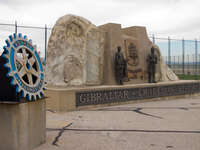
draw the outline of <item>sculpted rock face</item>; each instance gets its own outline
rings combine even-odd
[[[48,85],[54,86],[99,85],[116,85],[116,82],[114,66],[114,57],[118,46],[122,47],[122,52],[127,60],[127,72],[128,80],[124,83],[127,84],[148,83],[148,72],[147,57],[150,53],[151,47],[154,46],[158,61],[156,68],[155,80],[158,82],[163,81],[171,81],[178,80],[178,78],[168,66],[167,66],[162,58],[159,47],[153,44],[149,39],[145,27],[134,26],[125,28],[121,28],[121,24],[116,24],[110,23],[97,27],[84,18],[72,15],[65,15],[58,20],[52,30],[52,32],[48,43],[47,56],[46,76]]]
[[[164,81],[174,81],[179,80],[175,73],[170,69],[163,59],[159,48],[157,45],[153,44],[154,50],[155,48],[155,53],[157,54],[158,58],[158,62],[156,68],[156,72],[155,77],[157,82]]]
[[[76,16],[72,15],[65,15],[58,20],[53,28],[48,44],[47,57],[47,70],[46,72],[48,85],[59,85],[63,86],[84,85],[89,85],[87,84],[96,85],[101,84],[103,76],[103,64],[104,42],[104,33],[89,21],[81,17]]]
[[[109,24],[102,25],[99,27],[106,32],[105,54],[104,57],[105,61],[104,70],[105,73],[104,78],[104,84],[111,84],[109,85],[117,84],[115,79],[114,72],[113,58],[117,50],[117,46],[118,46],[122,47],[122,51],[124,55],[127,60],[127,72],[128,80],[125,80],[124,84],[148,83],[148,65],[147,60],[148,56],[151,52],[151,47],[152,49],[153,44],[148,37],[145,27],[137,26],[133,26],[125,28],[121,28],[121,24],[107,23]],[[167,66],[162,58],[159,47],[155,45],[154,46],[155,50],[155,54],[156,54],[158,59],[158,63],[156,65],[156,71],[155,78],[157,82],[163,81],[178,80],[178,78],[168,66]]]

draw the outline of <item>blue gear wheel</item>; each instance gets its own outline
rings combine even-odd
[[[27,36],[23,36],[20,32],[17,36],[17,34],[10,35],[9,37],[10,38],[5,41],[7,45],[7,46],[2,47],[4,48],[4,52],[2,56],[7,60],[5,65],[4,66],[8,68],[7,78],[8,77],[12,77],[11,85],[16,85],[16,92],[21,93],[21,97],[25,97],[27,100],[31,101],[39,99],[43,97],[44,95],[44,84],[45,86],[44,77],[44,72],[42,64],[39,56],[36,50],[36,46],[32,46],[32,40],[28,40]]]

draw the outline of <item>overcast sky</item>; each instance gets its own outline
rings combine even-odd
[[[155,34],[156,36],[165,37],[170,36],[173,38],[197,39],[200,40],[200,15],[199,11],[200,7],[200,0],[97,0],[31,0],[0,0],[0,23],[14,23],[15,19],[20,25],[43,26],[46,24],[52,28],[58,18],[66,14],[73,14],[84,17],[92,22],[93,24],[98,25],[104,24],[109,22],[122,24],[123,27],[132,26],[146,26],[147,30],[149,34]]]
[[[104,24],[109,22],[118,23],[122,24],[123,27],[137,25],[142,26],[146,26],[149,33],[159,34],[163,35],[164,34],[180,37],[184,36],[186,38],[200,38],[200,14],[198,10],[200,9],[200,0],[97,0],[31,0],[0,0],[0,22],[7,23],[13,23],[16,19],[19,24],[28,25],[32,25],[43,26],[46,24],[51,27],[53,26],[58,18],[66,14],[73,14],[85,17],[96,25]]]

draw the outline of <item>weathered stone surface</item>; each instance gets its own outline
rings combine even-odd
[[[157,69],[156,74],[156,80],[157,82],[164,81],[174,81],[179,80],[175,73],[170,69],[163,59],[163,58],[160,51],[159,47],[157,45],[153,44],[153,46],[155,50],[158,57],[158,62],[156,68]]]
[[[129,50],[130,45],[132,44],[134,45],[136,49],[137,59],[137,65],[135,65],[128,63],[128,67],[127,65],[129,71],[128,72],[130,78],[129,82],[126,83],[129,84],[140,83],[144,83],[148,82],[147,69],[147,57],[150,52],[150,51],[152,44],[147,35],[146,29],[145,27],[137,26],[131,26],[133,27],[124,28],[122,29],[122,33],[127,36],[124,36],[123,40],[125,44],[125,48],[126,56],[130,55]],[[133,41],[130,37],[133,37],[134,39]]]
[[[117,39],[122,41],[117,43],[120,45],[122,43],[122,48],[124,48],[124,55],[125,55],[127,60],[128,60],[127,64],[129,81],[124,83],[126,84],[130,84],[143,83],[148,82],[147,65],[148,67],[147,61],[147,57],[149,53],[150,55],[151,49],[151,47],[154,46],[156,50],[155,54],[156,53],[158,57],[158,62],[156,66],[156,73],[155,77],[157,82],[164,81],[173,81],[178,80],[178,78],[173,72],[165,63],[162,57],[159,47],[153,44],[149,39],[145,27],[134,26],[132,27],[124,28],[120,29],[121,31],[121,35],[117,37]],[[130,58],[131,50],[134,57],[135,58]],[[111,38],[116,39],[116,37],[109,37]],[[131,46],[134,48],[130,49],[130,47]]]
[[[84,18],[72,15],[65,15],[58,20],[53,28],[48,44],[47,57],[47,67],[46,71],[47,77],[47,81],[48,85],[57,85],[66,86],[94,84],[94,85],[101,84],[103,73],[102,69],[103,65],[104,40],[104,32],[103,32],[90,22]]]
[[[106,33],[105,37],[105,41],[104,58],[103,76],[103,84],[106,85],[116,85],[117,83],[115,78],[114,65],[114,59],[115,53],[117,50],[117,46],[121,46],[122,47],[122,51],[124,54],[124,46],[123,41],[121,35],[122,37],[121,29],[121,25],[119,24],[110,23],[103,25],[102,25],[98,27]]]
[[[13,104],[8,104],[0,103],[0,117],[2,121],[1,120],[0,127],[0,150],[31,150],[46,142],[46,137],[46,100],[40,100],[38,101],[25,103]]]
[[[178,78],[168,66],[167,66],[162,58],[159,47],[153,44],[149,39],[145,27],[134,26],[122,29],[120,24],[109,23],[97,27],[87,20],[81,17],[71,15],[67,15],[62,17],[56,22],[49,40],[47,56],[47,79],[48,85],[58,86],[59,85],[64,86],[87,85],[116,85],[114,65],[114,57],[118,46],[122,46],[122,52],[127,60],[128,75],[129,81],[124,83],[127,84],[148,83],[147,64],[147,57],[150,53],[151,47],[154,46],[158,57],[158,63],[156,66],[156,81],[159,82],[161,81],[178,80]]]
[[[148,67],[147,60],[147,56],[150,54],[152,45],[154,44],[149,40],[145,27],[134,26],[126,28],[121,28],[120,24],[109,23],[104,25],[99,26],[99,29],[100,28],[106,32],[105,40],[104,61],[105,65],[104,66],[104,80],[103,84],[108,85],[113,85],[117,84],[116,81],[114,73],[114,64],[113,62],[114,58],[114,54],[115,54],[117,50],[117,46],[121,46],[122,47],[122,51],[127,61],[128,76],[129,80],[128,82],[124,82],[124,84],[129,84],[146,83],[148,82],[147,65]],[[162,58],[160,50],[155,44],[154,46],[156,49],[156,53],[158,57],[158,62],[156,66],[156,82],[174,80],[178,80],[177,76],[175,75],[171,69],[167,66]]]

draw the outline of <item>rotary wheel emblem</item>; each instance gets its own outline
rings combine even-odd
[[[8,68],[9,72],[8,72],[7,76],[14,78],[13,79],[11,83],[12,85],[16,85],[16,92],[20,92],[22,97],[24,97],[28,100],[36,100],[42,98],[44,95],[44,72],[42,64],[39,56],[36,50],[36,46],[32,46],[32,40],[28,40],[27,36],[22,36],[22,34],[13,34],[13,36],[11,35],[6,41],[7,46],[4,46],[4,50],[3,57],[6,58],[7,62],[4,66]]]

